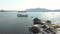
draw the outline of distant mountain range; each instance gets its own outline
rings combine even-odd
[[[60,12],[60,10],[49,10],[44,8],[27,9],[27,10],[25,10],[25,12]],[[0,10],[0,12],[15,12],[19,10],[8,10],[8,11],[5,10]],[[19,11],[19,12],[22,12],[22,11]],[[24,11],[23,12],[24,12]]]
[[[60,10],[50,10],[42,8],[38,8],[34,9],[28,9],[24,11],[33,12],[60,12]]]

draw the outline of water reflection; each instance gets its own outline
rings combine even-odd
[[[60,20],[60,14],[59,16],[60,12],[28,12],[29,17],[31,17],[31,16],[35,18],[36,17],[41,18],[39,19],[49,20],[54,21],[52,22]]]

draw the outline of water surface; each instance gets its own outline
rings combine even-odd
[[[17,17],[17,13],[19,12],[0,12],[0,34],[29,34],[28,28],[31,24],[32,25],[33,22],[32,21],[33,19],[34,18],[37,17],[40,19],[45,20],[50,20],[54,23],[60,21],[60,14],[59,16],[60,12],[27,12],[28,16],[29,17]],[[32,17],[33,17],[33,18],[30,18]]]

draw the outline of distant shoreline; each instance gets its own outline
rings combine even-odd
[[[60,11],[26,11],[29,12],[60,12]],[[19,12],[17,11],[0,11],[1,12]],[[20,12],[22,12],[21,10]]]
[[[1,12],[19,12],[17,11],[0,11]]]

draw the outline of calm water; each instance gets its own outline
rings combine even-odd
[[[59,22],[60,20],[60,14],[59,16],[60,12],[49,12],[51,13],[47,12],[27,12],[28,16],[29,17],[17,17],[17,12],[0,12],[0,34],[28,34],[29,33],[28,28],[31,24],[32,26],[32,19],[34,18],[37,17],[44,20],[48,20],[48,19],[55,23],[55,22]],[[34,17],[32,18],[30,17]]]

